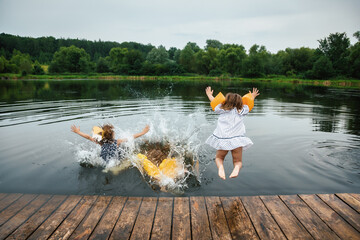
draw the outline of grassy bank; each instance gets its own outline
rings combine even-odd
[[[336,87],[345,88],[356,88],[360,89],[360,80],[352,79],[342,79],[320,80],[302,79],[291,77],[280,76],[276,76],[260,78],[250,78],[228,77],[221,77],[199,76],[126,76],[120,75],[98,74],[72,74],[50,75],[32,75],[22,76],[18,74],[0,74],[0,79],[5,80],[17,80],[17,79],[21,80],[52,79],[60,80],[63,79],[82,79],[113,80],[161,80],[184,81],[203,81],[210,82],[214,81],[216,82],[220,81],[239,82],[260,82],[281,83],[300,84],[320,86]]]

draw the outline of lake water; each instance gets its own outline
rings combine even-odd
[[[255,144],[243,153],[243,167],[236,179],[227,179],[232,170],[232,159],[229,153],[225,160],[226,181],[219,179],[214,161],[215,150],[203,143],[216,127],[217,116],[212,112],[204,90],[208,83],[187,81],[124,81],[102,80],[21,80],[15,81],[0,81],[0,192],[8,192],[62,194],[90,194],[136,196],[172,196],[177,193],[184,196],[205,195],[216,195],[220,196],[278,194],[360,192],[360,89],[340,89],[290,84],[231,82],[227,81],[210,83],[215,92],[236,92],[243,95],[256,86],[262,94],[256,99],[254,109],[245,119],[247,135]],[[196,171],[190,171],[178,186],[180,191],[166,192],[156,189],[133,165],[118,172],[104,171],[110,166],[103,166],[98,160],[99,147],[70,131],[70,126],[74,124],[80,127],[83,132],[90,134],[93,126],[112,123],[118,138],[128,137],[141,130],[147,123],[152,128],[148,134],[128,143],[135,153],[143,142],[167,142],[178,151],[184,150],[192,156]],[[96,167],[86,167],[80,162],[90,162]]]

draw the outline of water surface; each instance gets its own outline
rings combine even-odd
[[[254,109],[245,119],[247,135],[255,144],[243,154],[243,167],[238,178],[224,181],[217,176],[217,170],[214,162],[215,150],[203,143],[216,127],[217,116],[211,110],[204,89],[209,84],[204,82],[144,81],[69,80],[28,80],[26,81],[1,81],[0,92],[0,192],[46,193],[53,194],[96,194],[134,196],[169,196],[173,194],[153,190],[135,167],[122,171],[117,175],[103,172],[104,167],[87,168],[79,165],[82,151],[96,152],[96,146],[70,131],[70,126],[74,124],[80,126],[82,131],[90,134],[92,126],[110,123],[116,127],[116,136],[122,138],[140,131],[146,124],[150,124],[151,132],[140,139],[135,140],[134,145],[146,140],[161,141],[165,139],[191,150],[199,164],[199,175],[188,180],[183,187],[183,196],[204,195],[217,195],[221,196],[244,195],[353,192],[360,192],[360,91],[288,84],[225,82],[211,83],[215,91],[246,93],[253,87],[259,87],[261,94],[256,100]],[[228,177],[232,170],[232,161],[230,153],[225,160],[225,170]]]

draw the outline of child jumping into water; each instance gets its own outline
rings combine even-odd
[[[219,116],[216,129],[210,137],[205,142],[217,150],[215,160],[215,162],[218,168],[218,173],[219,177],[225,180],[226,178],[223,163],[225,157],[230,150],[232,154],[234,169],[229,177],[233,178],[237,177],[242,166],[242,151],[253,145],[253,142],[248,138],[244,136],[245,132],[245,126],[243,122],[244,117],[249,113],[249,107],[242,102],[242,98],[239,94],[233,93],[227,93],[225,97],[225,102],[216,106],[214,110]],[[213,95],[213,91],[209,85],[205,90],[205,92],[211,102],[214,98]],[[253,88],[253,92],[249,91],[254,99],[259,95],[259,91],[255,88]]]
[[[71,126],[71,131],[101,146],[101,151],[100,156],[107,162],[110,158],[114,158],[121,159],[123,156],[122,151],[119,147],[120,144],[124,142],[128,141],[128,139],[115,139],[113,127],[111,124],[107,124],[103,126],[102,127],[103,131],[102,133],[102,137],[101,141],[99,141],[92,137],[80,131],[80,127],[77,127],[74,125]],[[147,126],[140,132],[133,135],[134,139],[144,135],[145,134],[149,131],[149,125],[145,125]]]

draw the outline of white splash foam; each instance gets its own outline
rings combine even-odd
[[[158,108],[157,111],[153,111],[146,121],[137,123],[137,126],[142,126],[146,124],[150,124],[150,131],[145,135],[137,139],[132,137],[135,131],[132,129],[127,129],[117,128],[122,125],[116,122],[116,119],[112,118],[116,137],[121,139],[126,138],[129,140],[120,146],[125,150],[125,160],[111,159],[106,163],[100,156],[100,147],[96,145],[89,148],[89,143],[83,144],[76,147],[76,160],[86,166],[103,167],[105,172],[110,172],[118,174],[130,167],[137,167],[147,182],[152,186],[158,186],[161,191],[176,193],[182,193],[187,187],[186,179],[192,174],[199,179],[198,161],[199,163],[199,150],[202,144],[198,137],[201,127],[196,123],[205,121],[198,119],[205,117],[203,112],[199,110],[187,115],[181,114],[175,118]],[[169,157],[174,157],[178,160],[178,165],[183,167],[177,169],[176,177],[174,179],[163,175],[157,180],[151,179],[145,174],[137,159],[136,155],[144,150],[139,148],[144,141],[168,143],[170,147]],[[194,163],[191,166],[190,162]]]

